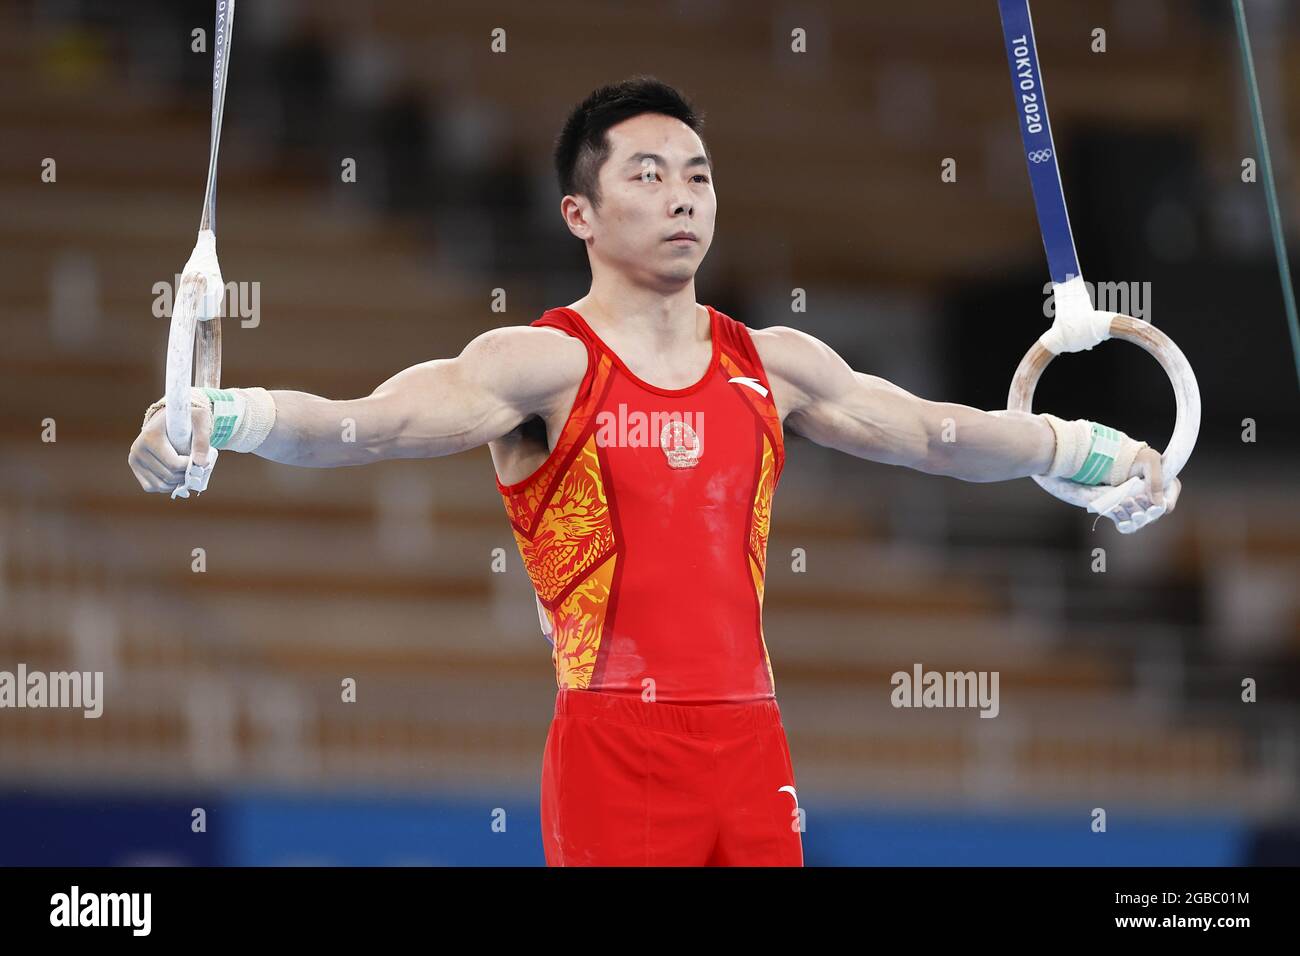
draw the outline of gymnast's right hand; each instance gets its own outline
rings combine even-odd
[[[130,448],[128,464],[144,491],[154,493],[171,492],[184,483],[189,460],[188,449],[182,455],[173,448],[167,436],[165,406],[160,406],[152,410]],[[212,425],[211,403],[195,403],[191,407],[192,442],[196,466],[209,466],[215,456],[210,444]]]

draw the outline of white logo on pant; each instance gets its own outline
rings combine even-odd
[[[787,791],[791,794],[795,801],[795,807],[798,808],[798,800],[796,791],[794,787],[789,785],[778,788],[778,792],[785,792]]]

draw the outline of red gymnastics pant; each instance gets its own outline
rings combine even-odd
[[[541,811],[545,857],[550,866],[803,866],[801,818],[788,746],[775,699],[733,704],[676,704],[642,701],[640,697],[561,689],[548,735],[542,768]]]

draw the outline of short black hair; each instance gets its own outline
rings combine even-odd
[[[644,113],[659,113],[678,119],[699,135],[703,126],[703,115],[677,90],[652,76],[638,75],[616,84],[600,87],[573,109],[556,140],[554,159],[561,195],[586,195],[597,208],[600,202],[598,176],[600,168],[609,155],[608,129],[625,120]],[[712,157],[705,143],[705,154],[712,169]]]

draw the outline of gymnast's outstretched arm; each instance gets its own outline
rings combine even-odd
[[[1123,513],[1113,517],[1143,525],[1173,507],[1179,489],[1176,480],[1167,490],[1162,481],[1160,453],[1118,431],[1083,420],[1067,422],[1050,415],[1005,410],[985,411],[963,404],[925,400],[879,377],[853,370],[831,347],[811,335],[790,327],[775,327],[751,331],[785,427],[809,440],[862,458],[974,482],[992,482],[1037,475],[1059,476],[1089,484],[1115,485],[1136,474],[1144,480],[1142,491],[1124,502]]]
[[[428,458],[452,454],[483,445],[506,434],[533,415],[545,416],[581,380],[588,360],[584,347],[571,337],[551,329],[525,326],[496,328],[474,338],[457,357],[423,362],[399,372],[361,399],[335,400],[295,390],[238,389],[192,390],[195,461],[207,462],[209,447],[254,453],[277,462],[305,467],[341,467],[399,458]],[[148,410],[144,424],[127,457],[132,471],[146,492],[169,492],[184,479],[186,461],[167,442],[160,401]]]

